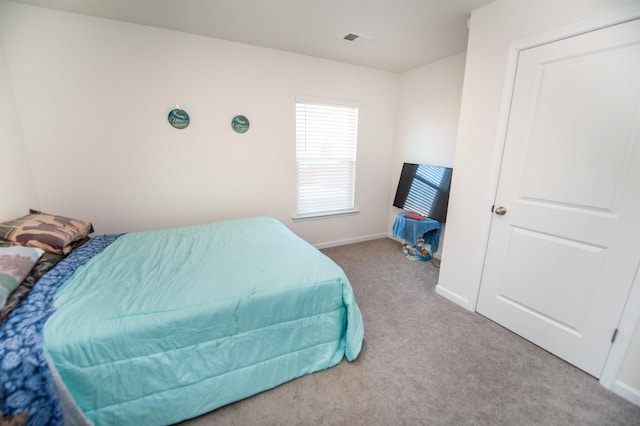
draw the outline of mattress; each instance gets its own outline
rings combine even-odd
[[[94,424],[167,424],[193,417],[307,374],[334,366],[344,358],[352,360],[358,356],[364,333],[363,321],[347,277],[338,265],[272,218],[261,217],[235,220],[182,228],[124,234],[78,269],[55,292],[53,313],[44,325],[44,345],[47,356],[80,409]]]

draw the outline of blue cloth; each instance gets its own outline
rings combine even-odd
[[[400,211],[397,215],[392,228],[392,233],[393,237],[399,237],[406,241],[412,246],[416,245],[421,236],[426,243],[430,244],[432,253],[435,253],[438,249],[441,230],[441,222],[426,217],[422,220],[411,219],[406,217],[407,211]]]
[[[54,311],[53,301],[55,290],[78,268],[118,238],[120,235],[98,236],[75,250],[41,278],[29,293],[26,299],[14,310],[0,326],[0,407],[6,416],[29,410],[28,425],[62,425],[62,416],[53,381],[44,353],[43,340],[43,326]]]

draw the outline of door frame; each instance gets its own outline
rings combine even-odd
[[[636,19],[640,19],[640,5],[635,5],[615,12],[567,26],[515,42],[509,46],[504,83],[498,121],[495,148],[492,161],[493,166],[490,178],[490,188],[492,188],[492,199],[495,204],[506,139],[507,129],[516,76],[519,53],[524,50],[626,22]],[[632,341],[636,327],[640,327],[640,265],[639,265],[623,311],[619,322],[615,345],[612,345],[599,380],[601,385],[636,404],[640,404],[640,397],[633,392],[629,392],[625,386],[621,386],[616,380]],[[484,275],[484,269],[480,279],[474,310],[477,310],[478,296],[481,288]],[[491,225],[486,238],[487,246],[491,230]],[[486,245],[484,257],[486,263],[487,249]]]

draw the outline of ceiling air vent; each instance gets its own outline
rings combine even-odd
[[[360,44],[361,43],[366,43],[372,40],[374,38],[372,37],[361,34],[352,33],[348,33],[341,39],[351,42]]]

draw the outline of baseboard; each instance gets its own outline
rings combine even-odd
[[[475,307],[470,306],[470,304],[468,300],[449,290],[438,285],[435,288],[436,293],[457,304],[470,311],[475,311]]]
[[[321,249],[333,247],[350,244],[373,240],[387,237],[387,233],[381,233],[379,234],[375,234],[357,237],[327,242],[315,244],[314,245],[316,248]]]
[[[619,381],[616,381],[613,386],[612,391],[630,402],[636,405],[640,406],[640,390],[634,388],[626,384]]]

